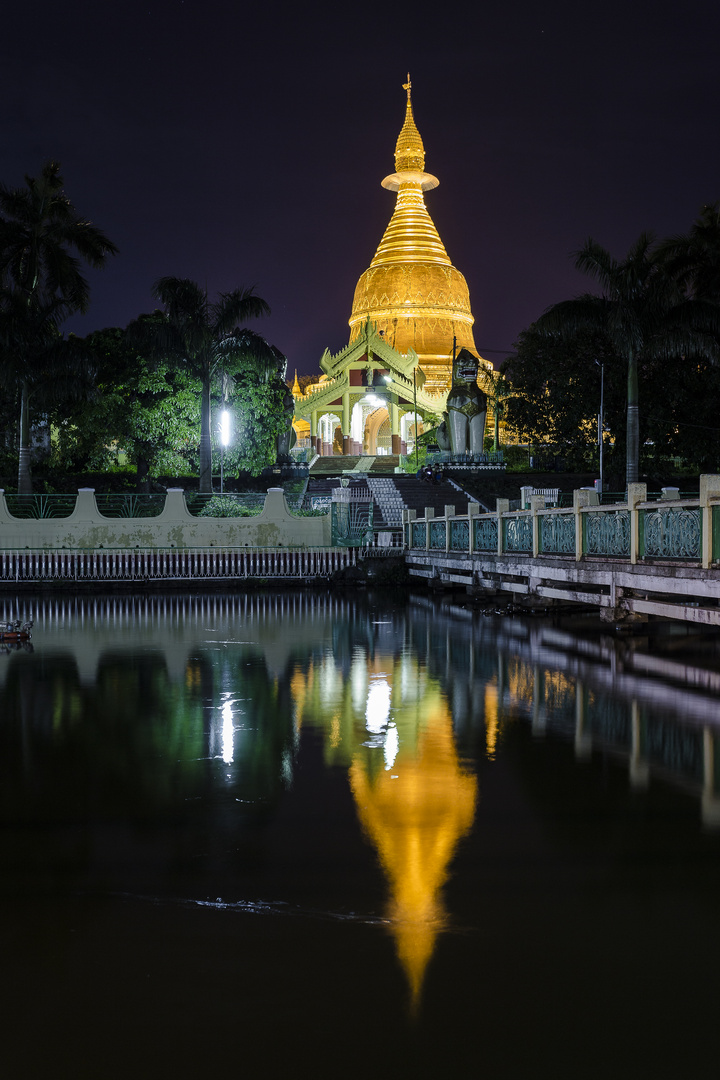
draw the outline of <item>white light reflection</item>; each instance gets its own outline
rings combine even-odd
[[[386,771],[390,770],[393,766],[399,749],[399,737],[398,730],[394,722],[391,721],[388,726],[383,751]]]
[[[222,760],[228,764],[233,762],[234,752],[234,729],[231,703],[227,701],[222,705]]]
[[[372,683],[369,689],[366,706],[366,729],[372,734],[380,734],[389,722],[391,690],[387,682],[383,680]]]
[[[355,712],[360,713],[366,700],[367,682],[367,660],[364,651],[356,648],[353,654],[350,676],[352,705]]]

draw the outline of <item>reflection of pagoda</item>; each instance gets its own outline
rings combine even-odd
[[[409,982],[413,1009],[418,1006],[425,971],[433,951],[436,936],[446,920],[439,895],[458,841],[469,830],[474,817],[477,783],[475,777],[461,769],[454,744],[451,716],[444,700],[432,715],[425,717],[415,750],[401,749],[392,767],[372,776],[360,753],[355,755],[350,772],[351,786],[361,822],[376,847],[391,888],[389,915],[399,957]]]
[[[404,354],[414,349],[426,378],[425,388],[431,392],[443,392],[450,384],[454,336],[459,350],[464,347],[477,356],[472,330],[473,322],[468,289],[464,276],[453,266],[425,205],[424,192],[439,186],[437,178],[425,172],[425,150],[413,116],[410,79],[408,74],[406,115],[395,149],[395,172],[382,181],[382,187],[397,193],[395,211],[369,267],[360,278],[356,288],[350,320],[351,343],[358,337],[369,318],[393,348]]]

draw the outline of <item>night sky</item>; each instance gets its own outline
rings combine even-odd
[[[369,264],[394,207],[395,197],[379,184],[394,168],[394,147],[404,116],[406,71],[412,74],[414,115],[426,149],[426,167],[441,183],[425,199],[451,259],[468,280],[478,349],[497,364],[522,330],[550,304],[588,289],[590,282],[574,272],[570,255],[590,235],[620,258],[643,229],[664,236],[688,230],[703,204],[720,199],[720,65],[718,61],[720,6],[712,1],[576,3],[438,4],[241,3],[216,0],[120,0],[116,3],[39,1],[5,8],[0,17],[0,180],[14,188],[51,158],[60,161],[68,195],[121,249],[105,271],[91,274],[92,300],[89,313],[66,324],[78,333],[126,323],[154,306],[150,284],[162,274],[190,277],[214,292],[252,284],[273,309],[271,317],[252,325],[288,356],[289,374],[315,372],[325,346],[336,352],[346,344],[354,284]]]

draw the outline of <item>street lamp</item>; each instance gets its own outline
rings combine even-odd
[[[221,450],[220,473],[220,493],[223,494],[224,490],[224,449],[229,444],[230,438],[230,412],[226,409],[222,409],[220,416],[220,434]]]
[[[600,411],[598,419],[599,468],[600,478],[600,501],[602,501],[603,481],[603,450],[604,406],[604,363],[596,360],[595,363],[600,367],[601,377]]]

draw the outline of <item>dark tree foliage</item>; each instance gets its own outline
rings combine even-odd
[[[250,330],[245,329],[236,333],[226,344],[223,368],[228,406],[232,416],[232,436],[225,460],[229,470],[244,472],[257,476],[267,466],[275,462],[277,455],[277,441],[288,421],[287,406],[293,400],[285,380],[287,361],[278,349]]]
[[[95,225],[80,217],[65,194],[59,165],[53,161],[44,166],[38,178],[26,176],[25,187],[12,189],[0,184],[0,375],[7,391],[14,391],[20,406],[18,492],[31,492],[30,455],[30,407],[41,413],[54,401],[77,395],[87,383],[87,360],[79,341],[64,342],[59,328],[72,312],[85,312],[89,302],[89,286],[80,269],[84,263],[99,269],[118,249]]]
[[[192,280],[164,276],[153,285],[153,292],[163,305],[162,318],[152,325],[132,324],[127,330],[141,349],[153,356],[165,358],[184,368],[189,376],[200,381],[199,491],[208,493],[212,491],[211,395],[213,383],[232,360],[232,347],[241,323],[269,313],[269,305],[250,288],[239,289],[219,295],[216,301],[210,301],[205,291]]]
[[[149,491],[151,477],[163,473],[186,473],[189,468],[188,456],[196,450],[199,415],[199,382],[163,359],[148,359],[130,342],[124,329],[110,328],[90,334],[84,344],[93,355],[96,367],[96,394],[80,411],[68,412],[58,420],[55,460],[61,468],[98,470],[113,467],[122,455],[137,468],[137,490]],[[140,316],[140,321],[150,325],[157,316]]]
[[[586,331],[578,332],[574,339],[550,338],[537,330],[534,324],[520,335],[516,354],[504,362],[501,370],[514,391],[506,400],[506,421],[523,442],[550,445],[576,468],[589,468],[597,464],[597,417],[600,409],[601,365],[604,365],[604,417],[607,442],[615,441],[616,454],[624,452],[623,438],[625,419],[625,366],[603,335]]]
[[[656,253],[653,236],[644,232],[632,246],[624,260],[619,261],[591,238],[576,255],[575,266],[597,280],[602,292],[601,296],[588,294],[553,305],[533,325],[550,340],[572,342],[580,330],[603,334],[615,355],[623,358],[626,371],[626,482],[635,482],[639,477],[640,448],[647,425],[640,415],[640,382],[651,373],[664,372],[666,392],[672,393],[668,380],[672,372],[682,371],[689,361],[701,364],[716,361],[718,334],[720,330],[720,309],[714,301],[686,295],[676,274],[671,274]]]
[[[687,234],[668,238],[658,246],[656,256],[667,274],[674,278],[685,294],[690,297],[720,302],[720,203],[703,206],[698,218]]]

